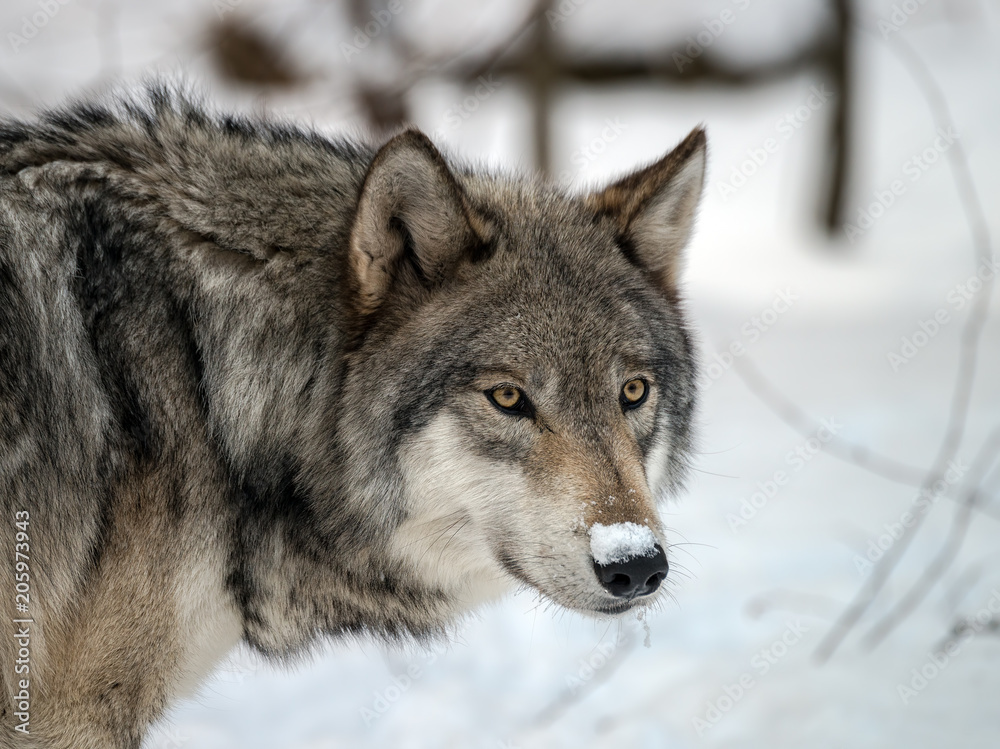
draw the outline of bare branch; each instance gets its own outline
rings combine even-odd
[[[964,436],[975,374],[979,343],[988,314],[993,285],[992,277],[984,282],[963,327],[958,371],[952,394],[947,428],[933,465],[922,485],[921,493],[927,491],[942,478],[946,466],[956,455]],[[903,530],[903,534],[879,562],[866,583],[817,648],[816,655],[821,662],[827,660],[836,650],[866,611],[896,567],[926,515],[914,512],[915,522]],[[991,241],[988,224],[971,175],[962,141],[957,140],[947,153],[949,163],[971,232],[975,251],[974,259],[976,268],[991,257]],[[937,126],[955,129],[945,96],[923,62],[899,34],[894,34],[890,45],[921,90],[930,108]]]
[[[873,626],[864,640],[866,646],[873,649],[889,634],[918,606],[955,560],[962,546],[972,519],[974,508],[990,496],[989,490],[984,490],[980,483],[1000,455],[1000,427],[992,432],[973,463],[970,474],[980,473],[971,480],[972,486],[961,503],[955,509],[948,537],[943,546],[919,578],[896,605]]]
[[[834,435],[823,447],[832,456],[892,481],[911,486],[920,486],[924,474],[923,470],[915,466],[901,462],[877,452],[866,446],[858,444]],[[734,359],[734,369],[750,390],[786,423],[805,437],[813,436],[820,427],[820,423],[780,392],[774,385],[770,383],[747,356]]]

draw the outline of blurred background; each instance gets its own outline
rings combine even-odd
[[[189,82],[219,108],[293,118],[328,133],[377,138],[414,122],[457,157],[505,170],[541,170],[573,191],[585,189],[662,155],[699,122],[709,128],[710,166],[703,211],[688,255],[685,290],[704,361],[699,456],[687,492],[664,508],[674,545],[670,598],[642,621],[598,622],[554,609],[524,592],[461,623],[452,644],[386,652],[374,643],[334,643],[291,669],[269,666],[245,651],[235,653],[194,698],[176,707],[145,743],[146,749],[395,747],[1000,747],[1000,497],[1000,349],[994,236],[1000,228],[1000,4],[993,0],[322,0],[7,0],[0,11],[0,107],[14,115],[161,74]]]

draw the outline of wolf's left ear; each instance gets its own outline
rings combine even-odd
[[[394,137],[377,152],[364,178],[350,240],[350,266],[357,287],[359,312],[366,314],[378,308],[394,285],[402,283],[432,285],[445,278],[464,256],[482,243],[483,225],[469,208],[463,191],[440,153],[426,135],[412,128]]]
[[[675,149],[653,164],[623,178],[601,191],[593,193],[585,198],[586,205],[598,214],[610,217],[616,224],[626,252],[631,260],[649,273],[660,288],[671,293],[676,288],[683,250],[689,239],[696,211],[703,189],[706,165],[706,136],[703,128],[696,128]]]

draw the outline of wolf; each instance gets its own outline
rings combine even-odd
[[[0,579],[7,622],[0,644],[0,732],[5,746],[63,749],[133,749],[170,704],[193,690],[240,640],[271,659],[300,655],[320,638],[362,636],[391,641],[441,637],[464,614],[514,588],[528,588],[558,606],[596,616],[615,616],[657,601],[670,564],[657,502],[679,491],[691,456],[696,360],[679,282],[704,180],[707,136],[699,127],[662,158],[600,189],[573,195],[536,177],[493,173],[447,157],[418,129],[404,130],[379,146],[333,138],[279,121],[215,114],[198,96],[159,82],[127,95],[78,103],[0,125]]]

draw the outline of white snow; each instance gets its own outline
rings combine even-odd
[[[598,564],[605,565],[638,557],[652,556],[655,552],[656,537],[650,528],[630,522],[607,525],[596,523],[590,528],[591,552],[594,559]]]

